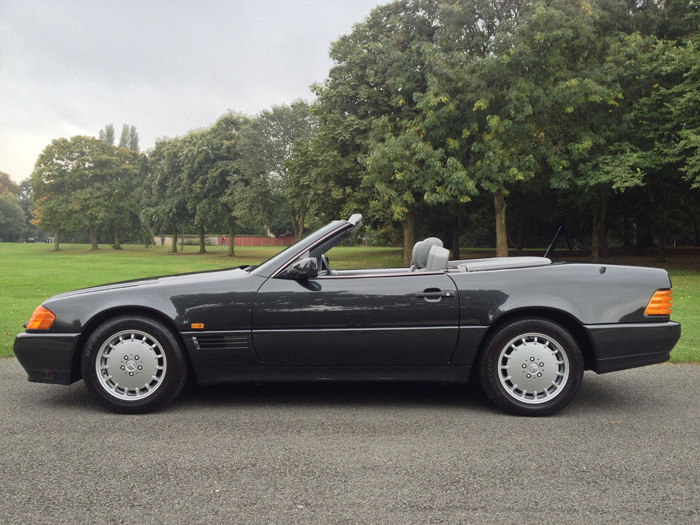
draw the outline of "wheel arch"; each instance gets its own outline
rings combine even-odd
[[[170,318],[157,310],[142,306],[122,306],[108,309],[98,313],[88,320],[85,324],[77,342],[73,358],[73,369],[81,371],[81,361],[85,345],[92,334],[99,326],[109,319],[119,316],[143,316],[151,318],[160,322],[165,326],[170,329],[173,334],[181,345],[186,359],[186,365],[191,372],[192,367],[186,345],[185,345],[181,335]]]
[[[557,323],[569,332],[574,339],[578,344],[584,360],[584,365],[586,370],[595,370],[596,367],[595,352],[594,346],[589,335],[578,319],[566,312],[559,310],[548,308],[524,308],[508,312],[497,318],[495,322],[491,325],[482,339],[477,356],[477,361],[485,350],[485,342],[489,340],[489,336],[498,331],[503,327],[520,319],[531,319],[535,318],[547,320]]]

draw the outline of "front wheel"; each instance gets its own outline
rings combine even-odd
[[[123,413],[143,413],[155,410],[173,400],[185,385],[187,368],[182,348],[175,334],[156,319],[138,316],[123,316],[106,321],[93,332],[86,343],[82,360],[82,373],[87,388],[106,408]]]
[[[578,345],[570,333],[557,323],[543,319],[519,319],[501,328],[489,336],[484,343],[484,350],[479,365],[481,384],[489,398],[498,406],[516,415],[543,416],[554,414],[570,403],[582,382],[584,367],[583,359]]]

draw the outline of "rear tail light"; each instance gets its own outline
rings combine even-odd
[[[644,312],[645,315],[655,315],[667,316],[671,314],[672,304],[672,291],[667,289],[668,290],[657,290],[653,295],[649,301]]]
[[[47,309],[42,306],[36,308],[29,321],[24,327],[28,330],[45,330],[50,328],[55,319],[55,315]]]

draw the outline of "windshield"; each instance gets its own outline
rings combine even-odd
[[[334,221],[311,234],[307,237],[298,242],[272,257],[254,269],[253,273],[263,276],[268,277],[281,265],[291,257],[303,251],[339,227],[344,221]]]

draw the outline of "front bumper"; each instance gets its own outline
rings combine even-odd
[[[680,338],[681,332],[680,323],[670,322],[603,325],[591,325],[585,326],[594,348],[595,358],[595,372],[604,373],[664,362],[669,360],[671,351]]]
[[[80,360],[75,357],[77,342],[80,334],[21,333],[16,337],[13,347],[13,351],[18,360],[28,374],[28,381],[33,382],[47,383],[68,385],[81,379],[80,366]]]

